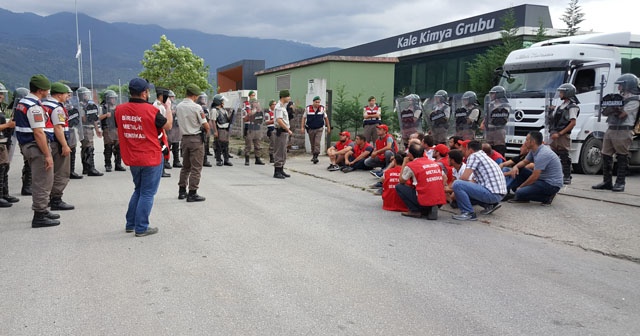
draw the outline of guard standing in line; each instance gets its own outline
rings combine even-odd
[[[41,100],[48,96],[51,85],[49,80],[43,75],[33,75],[29,83],[30,93],[17,104],[14,109],[14,116],[16,124],[16,136],[22,150],[23,155],[28,159],[32,174],[32,193],[34,216],[32,220],[32,227],[36,228],[60,225],[60,221],[56,220],[61,216],[52,213],[47,210],[51,190],[53,182],[54,165],[49,144],[53,139],[45,132],[45,128],[53,129],[52,125],[41,105]]]
[[[249,109],[243,110],[242,117],[245,123],[248,123],[247,132],[245,139],[245,166],[249,166],[251,148],[253,147],[255,162],[256,165],[264,165],[264,162],[260,158],[262,131],[262,125],[264,121],[264,113],[258,101],[255,98],[249,102],[250,106]]]
[[[250,90],[248,96],[248,100],[244,102],[242,106],[241,116],[243,119],[245,115],[249,112],[251,108],[250,106],[250,102],[255,99],[256,99],[256,93],[252,90]],[[247,135],[248,130],[249,122],[243,120],[243,137],[246,137]]]
[[[476,92],[470,91],[466,91],[462,96],[462,107],[456,109],[455,114],[456,136],[458,136],[464,140],[474,140],[480,114],[480,110],[478,105]]]
[[[284,172],[284,165],[286,161],[287,147],[289,136],[293,134],[293,133],[290,127],[289,118],[286,107],[291,99],[290,94],[288,90],[282,90],[279,94],[279,101],[276,105],[274,113],[276,125],[276,143],[274,155],[275,162],[274,165],[274,178],[283,179],[291,176]]]
[[[182,168],[182,165],[180,161],[180,141],[182,137],[178,124],[176,111],[175,94],[172,90],[168,90],[168,108],[170,108],[173,116],[173,126],[167,133],[168,142],[170,143],[171,152],[173,156],[173,168]]]
[[[275,137],[275,125],[274,110],[276,103],[273,99],[269,103],[269,110],[265,114],[265,123],[267,126],[267,137],[269,140],[269,159],[270,157],[269,163],[274,163],[274,159]]]
[[[92,93],[87,87],[80,87],[77,91],[79,102],[79,108],[82,119],[83,131],[83,138],[81,141],[81,158],[83,166],[83,174],[87,174],[89,176],[103,176],[104,174],[95,169],[94,154],[95,150],[93,140],[94,134],[94,130],[99,137],[102,136],[99,125],[99,109],[92,99]]]
[[[70,158],[70,179],[82,179],[83,175],[75,173],[76,151],[77,146],[78,142],[82,140],[83,136],[83,129],[80,114],[78,108],[73,105],[69,99],[65,104],[65,108],[67,111],[68,116],[67,123],[69,127],[69,137],[67,142],[71,149]],[[65,86],[71,90],[66,84]]]
[[[448,98],[448,93],[444,90],[438,90],[434,95],[432,109],[429,115],[430,127],[431,127],[430,132],[434,137],[436,144],[445,144],[447,141],[447,133],[449,126],[450,112],[451,114]]]
[[[206,198],[197,194],[200,179],[204,155],[203,132],[208,133],[210,129],[202,107],[195,102],[202,91],[196,84],[189,84],[186,88],[186,98],[178,104],[177,109],[179,124],[182,134],[182,141],[181,150],[183,158],[183,165],[180,174],[178,199],[187,199],[187,202],[197,202],[204,201]],[[187,187],[189,191],[187,195]]]
[[[21,179],[22,184],[21,189],[21,195],[26,196],[32,196],[31,185],[32,181],[31,170],[29,163],[27,159],[23,153],[23,165]],[[9,108],[13,110],[12,114],[15,115],[15,107],[20,100],[25,97],[29,94],[29,89],[22,87],[18,87],[14,92],[13,97],[13,101]],[[22,148],[19,149],[22,151]]]
[[[120,151],[120,147],[118,139],[115,115],[115,111],[118,96],[114,90],[106,90],[104,93],[104,100],[101,106],[101,114],[99,117],[102,129],[104,144],[105,169],[108,173],[112,171],[111,158],[113,155],[115,168],[116,171],[127,171],[122,165],[122,161]]]
[[[207,156],[211,156],[212,154],[210,151],[210,133],[208,130],[205,134],[203,131],[204,151],[203,167],[212,167],[212,165],[209,161]],[[207,109],[208,97],[203,91],[197,98],[196,103],[201,106],[208,124],[209,124],[211,130],[211,120],[208,108]]]
[[[506,153],[506,127],[511,111],[511,107],[506,96],[506,90],[501,86],[494,86],[489,92],[490,102],[486,117],[479,128],[485,130],[485,136],[486,142],[492,146],[492,148],[504,156]]]
[[[363,116],[363,126],[364,130],[363,132],[367,142],[374,144],[377,138],[377,126],[381,124],[381,111],[379,105],[376,104],[376,98],[372,95],[368,100],[368,105],[364,107]]]
[[[561,105],[556,108],[555,106],[549,106],[549,114],[547,120],[548,128],[550,136],[550,142],[549,146],[558,156],[561,162],[563,173],[563,184],[571,184],[571,159],[569,155],[571,144],[570,134],[576,124],[576,120],[580,111],[579,102],[576,96],[576,89],[574,85],[566,83],[559,86],[557,90],[562,101]]]
[[[69,98],[72,91],[65,85],[59,82],[51,84],[51,96],[42,102],[42,106],[53,126],[53,139],[50,143],[51,152],[54,166],[54,173],[53,182],[50,194],[50,201],[49,205],[52,210],[73,210],[74,206],[63,201],[62,198],[64,190],[68,184],[70,173],[70,157],[71,149],[67,142],[69,138],[68,115],[64,105]],[[49,131],[45,129],[45,132],[49,133]]]
[[[213,98],[211,108],[212,106],[211,115],[214,138],[214,152],[217,166],[233,166],[229,159],[230,158],[229,151],[229,136],[232,118],[228,110],[224,108],[224,103],[226,99],[221,94],[216,94]]]
[[[603,182],[592,187],[594,189],[602,189],[611,190],[615,192],[621,192],[625,190],[626,178],[628,172],[630,148],[634,134],[634,127],[637,120],[640,106],[639,96],[640,92],[638,78],[633,74],[627,73],[619,77],[616,81],[621,97],[622,102],[619,107],[606,107],[603,111],[603,115],[607,115],[608,128],[604,136],[602,149],[603,169]],[[613,155],[616,155],[617,163],[617,171],[615,184],[612,185],[612,177]],[[601,105],[605,105],[604,100]]]
[[[327,134],[331,135],[330,124],[324,106],[320,104],[321,100],[319,96],[315,96],[313,99],[313,104],[308,106],[307,107],[301,121],[301,129],[305,129],[307,131],[312,149],[312,157],[311,161],[315,164],[319,163],[318,156],[320,154],[321,140],[326,125]]]
[[[15,128],[15,121],[11,120],[11,116],[6,116],[7,105],[6,103],[8,91],[3,84],[0,83],[0,207],[11,207],[12,203],[19,202],[18,198],[9,195],[8,188],[8,173],[10,166],[9,152],[11,147],[11,137]]]

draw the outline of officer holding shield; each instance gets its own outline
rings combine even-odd
[[[106,90],[104,93],[104,100],[101,105],[101,114],[99,117],[102,128],[104,143],[104,147],[105,169],[108,173],[112,171],[111,158],[113,155],[115,168],[116,171],[127,171],[122,165],[119,142],[118,140],[115,116],[115,111],[118,96],[114,90]]]
[[[576,87],[569,83],[564,83],[557,89],[559,97],[562,101],[561,105],[557,107],[551,105],[547,120],[547,124],[550,136],[550,147],[559,157],[562,165],[563,175],[563,184],[571,184],[571,159],[569,155],[571,144],[570,134],[576,123],[577,117],[580,111],[579,102],[576,96]]]
[[[0,83],[0,207],[10,207],[14,203],[19,201],[19,199],[8,194],[8,174],[10,163],[9,153],[11,145],[11,139],[15,126],[15,122],[10,118],[12,117],[6,115],[7,106],[6,101],[8,97],[8,91],[3,84]]]
[[[94,129],[98,136],[101,136],[101,132],[99,126],[99,109],[92,99],[92,93],[87,87],[80,87],[77,91],[79,102],[78,108],[82,117],[83,131],[83,138],[81,141],[81,156],[83,167],[83,174],[87,174],[89,176],[103,176],[104,174],[95,169],[94,154],[95,150],[93,141],[94,133]]]
[[[486,117],[479,128],[485,130],[485,141],[492,146],[492,148],[504,156],[506,153],[506,127],[511,111],[511,107],[506,96],[506,90],[501,86],[494,86],[489,92],[490,101]]]
[[[456,135],[464,140],[471,140],[475,139],[475,135],[477,124],[480,115],[480,111],[476,93],[472,91],[467,91],[462,96],[462,106],[455,110],[455,119]]]
[[[429,115],[430,129],[430,133],[434,138],[436,143],[441,143],[443,144],[447,142],[447,132],[449,127],[450,109],[448,101],[448,93],[444,90],[438,90],[434,95],[433,99],[432,110]]]

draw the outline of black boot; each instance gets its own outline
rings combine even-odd
[[[171,174],[166,172],[164,168],[163,167],[163,171],[161,177],[163,178],[167,178],[171,177]]]
[[[625,189],[626,176],[628,172],[628,168],[629,162],[627,155],[617,155],[616,160],[617,158],[617,169],[616,180],[611,190],[615,192],[623,192]]]
[[[571,159],[568,152],[559,152],[558,155],[560,159],[562,167],[563,175],[563,184],[567,185],[572,183],[571,182]]]
[[[318,158],[318,154],[314,154],[311,160],[314,164],[317,164],[319,162]]]
[[[87,163],[89,167],[88,170],[88,176],[103,176],[104,174],[95,169],[94,156],[94,148],[92,147],[87,149]]]
[[[274,158],[273,154],[269,154],[270,160],[269,158],[269,163],[274,163]]]
[[[212,164],[208,161],[208,157],[206,153],[204,153],[203,167],[212,167]]]
[[[222,145],[221,150],[222,148],[222,153],[224,160],[224,165],[227,166],[233,166],[233,165],[230,161],[231,156],[229,153],[229,142],[224,142],[220,145]]]
[[[182,200],[183,199],[187,198],[187,192],[185,187],[179,187],[179,190],[178,199]]]
[[[173,167],[176,168],[182,168],[182,164],[180,162],[180,152],[179,143],[173,143],[172,142],[171,147],[173,158]]]
[[[115,171],[126,171],[126,167],[125,169],[122,165],[122,161],[120,149],[120,145],[119,144],[115,144],[114,147],[114,155]]]
[[[88,148],[81,148],[81,160],[83,168],[82,173],[83,175],[87,175],[89,173],[90,167],[89,163],[88,162]]]
[[[592,186],[592,189],[603,190],[611,190],[613,186],[612,183],[612,173],[613,157],[602,154],[603,166],[603,182],[596,185]]]
[[[21,195],[26,196],[32,195],[31,186],[32,178],[31,171],[29,163],[25,159],[22,171],[22,182]]]
[[[216,166],[221,166],[223,165],[222,156],[222,151],[221,142],[218,140],[214,140],[214,145],[213,143],[214,149],[214,154],[216,161]]]
[[[265,165],[265,163],[259,158],[261,157],[256,156],[255,159],[255,165]]]
[[[206,198],[199,195],[198,195],[196,190],[190,190],[187,196],[187,202],[201,202],[206,200]]]
[[[60,221],[53,219],[48,218],[47,216],[47,212],[40,212],[36,211],[32,220],[32,228],[48,227],[60,225]]]
[[[283,167],[279,168],[281,169],[281,174],[286,178],[288,178],[292,176],[290,175],[285,172]]]
[[[72,210],[76,208],[72,205],[67,203],[62,200],[61,197],[54,197],[56,198],[51,198],[50,202],[50,206],[51,210]]]
[[[251,165],[250,164],[250,159],[248,154],[245,154],[245,161],[244,165],[247,166]]]
[[[285,177],[282,173],[283,171],[282,167],[274,167],[274,173],[273,177],[276,178],[281,179],[285,179]]]
[[[2,198],[0,198],[0,208],[7,208],[12,206],[13,204],[9,202]]]
[[[111,172],[112,170],[111,158],[113,153],[113,145],[111,144],[105,144],[104,146],[104,150],[105,168],[106,172]]]
[[[2,199],[10,203],[15,203],[19,202],[19,198],[9,195],[8,180],[9,163],[0,165],[0,195]]]
[[[84,177],[83,176],[76,173],[75,172],[76,152],[76,147],[74,147],[71,149],[70,158],[70,179],[81,179]]]

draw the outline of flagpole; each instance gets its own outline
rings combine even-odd
[[[80,40],[79,36],[78,21],[77,0],[75,0],[75,10],[76,28],[76,32],[77,42],[76,40],[77,50],[76,57],[78,64],[78,76],[79,81],[78,82],[78,86],[81,87],[82,85],[82,66],[81,47]]]
[[[93,83],[92,61],[92,45],[91,36],[91,32],[89,29],[89,47],[90,73],[90,82],[92,94],[93,95],[94,86]]]

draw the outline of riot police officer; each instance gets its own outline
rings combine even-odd
[[[431,126],[430,132],[433,136],[437,144],[438,143],[447,143],[447,132],[449,127],[450,109],[448,98],[448,93],[444,90],[438,90],[434,95],[434,100],[431,113],[429,114],[430,128]]]
[[[83,130],[83,138],[81,141],[81,156],[83,167],[83,174],[87,174],[89,176],[103,176],[104,174],[95,169],[94,154],[95,150],[93,141],[94,133],[94,129],[98,136],[102,136],[99,126],[99,109],[92,99],[92,93],[87,87],[80,87],[77,91],[79,102],[79,110],[82,118]]]
[[[593,189],[603,189],[621,192],[625,190],[626,176],[628,172],[629,160],[629,150],[633,139],[634,125],[637,119],[640,106],[639,96],[640,92],[638,78],[634,75],[629,73],[621,75],[615,82],[618,86],[620,97],[615,97],[611,100],[621,100],[619,106],[612,106],[613,104],[603,110],[603,115],[607,116],[607,120],[608,128],[604,135],[602,151],[603,167],[603,182],[597,185],[592,186]],[[617,171],[615,184],[612,184],[612,176],[613,156],[616,155],[618,169]],[[601,105],[605,106],[605,101]]]
[[[483,121],[480,127],[485,131],[485,141],[492,146],[492,148],[504,156],[506,153],[506,126],[511,112],[511,108],[506,97],[506,90],[501,86],[495,86],[489,91],[490,101],[486,117]]]
[[[211,156],[212,154],[210,151],[210,132],[203,132],[204,150],[204,154],[203,167],[212,167],[212,165],[209,161],[207,156]],[[206,119],[209,124],[211,129],[211,120],[208,108],[207,109],[208,97],[203,91],[197,98],[196,103],[202,106],[202,109],[205,115]]]
[[[69,127],[69,138],[67,142],[71,149],[70,158],[70,179],[82,179],[83,175],[75,173],[76,151],[77,145],[83,138],[83,134],[82,119],[78,108],[78,104],[74,104],[69,99],[65,104],[65,108],[68,113],[68,118],[67,122]]]
[[[212,106],[211,114],[214,138],[214,150],[217,166],[233,166],[229,159],[229,139],[232,117],[229,111],[224,106],[225,99],[222,95],[218,94],[213,97],[211,108]]]
[[[168,90],[168,108],[170,106],[173,117],[173,126],[167,133],[168,142],[170,143],[171,152],[173,156],[173,168],[181,168],[182,166],[180,159],[180,142],[182,135],[179,126],[176,112],[176,108],[177,104],[175,103],[176,95],[172,90]]]
[[[8,91],[2,83],[0,83],[0,207],[11,207],[12,203],[19,202],[18,198],[9,195],[8,188],[8,173],[10,165],[10,161],[9,152],[11,148],[11,139],[15,126],[15,122],[11,120],[11,116],[6,115],[7,106],[6,101],[8,98]]]
[[[122,165],[122,161],[120,151],[120,147],[118,139],[115,115],[115,110],[117,103],[118,96],[114,90],[106,90],[104,93],[104,99],[101,105],[101,113],[99,117],[102,129],[104,144],[105,169],[108,173],[112,171],[111,157],[114,156],[114,165],[116,171],[127,171]]]
[[[454,117],[455,117],[456,136],[460,137],[464,140],[474,140],[477,126],[480,115],[480,111],[476,93],[472,91],[466,91],[462,96],[462,107],[456,109]]]
[[[569,155],[571,144],[570,134],[576,123],[577,117],[580,111],[579,102],[576,96],[576,87],[568,82],[559,86],[557,90],[559,97],[562,101],[561,105],[557,107],[551,106],[547,119],[547,123],[550,137],[550,147],[559,157],[562,165],[563,175],[563,184],[571,184],[571,159]]]
[[[264,162],[260,158],[262,131],[262,126],[264,122],[264,112],[258,100],[255,98],[249,101],[249,108],[243,110],[242,117],[246,125],[247,129],[245,140],[245,165],[248,166],[250,161],[250,153],[253,146],[255,161],[255,165],[264,165]]]
[[[23,154],[23,165],[21,179],[22,184],[21,189],[21,195],[26,196],[32,195],[31,188],[32,177],[31,173],[31,169],[29,165],[29,162]],[[13,95],[14,99],[10,107],[15,113],[15,107],[22,98],[26,97],[29,93],[29,89],[23,87],[19,87],[14,91]],[[23,149],[20,146],[21,154]]]

